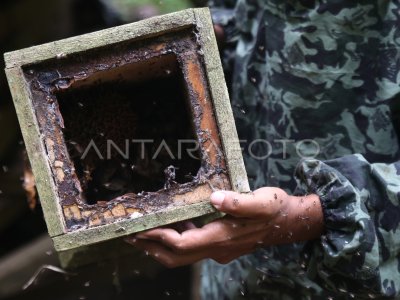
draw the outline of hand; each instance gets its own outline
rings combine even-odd
[[[159,228],[145,231],[127,239],[128,242],[152,256],[158,261],[168,267],[176,267],[193,263],[205,258],[210,258],[220,263],[227,263],[240,256],[251,252],[259,247],[315,239],[321,235],[323,228],[323,216],[319,197],[315,194],[302,197],[290,196],[280,188],[265,187],[248,194],[241,194],[230,191],[222,191],[214,192],[211,196],[211,203],[219,210],[227,214],[224,218],[216,220],[200,228],[196,228],[192,223],[189,229],[181,233],[171,228]]]

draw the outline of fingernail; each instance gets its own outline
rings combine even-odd
[[[225,195],[222,191],[218,191],[213,193],[212,194],[210,197],[212,205],[213,205],[217,208],[219,208],[224,200],[225,199]]]

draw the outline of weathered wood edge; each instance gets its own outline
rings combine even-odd
[[[13,99],[25,144],[35,178],[38,191],[40,195],[41,203],[48,230],[50,236],[62,235],[65,231],[64,218],[62,214],[60,205],[58,203],[58,197],[48,161],[45,146],[40,134],[39,126],[37,122],[29,90],[21,68],[13,68],[11,69],[6,69],[6,74],[10,89]]]
[[[201,202],[172,208],[167,210],[142,216],[137,218],[124,220],[114,223],[96,227],[74,231],[60,236],[53,237],[54,246],[57,251],[64,251],[101,242],[105,240],[126,236],[130,234],[163,225],[174,223],[183,220],[182,216],[185,216],[185,219],[189,219],[215,212],[215,208],[211,205],[207,199]]]
[[[247,174],[245,168],[241,149],[238,138],[232,110],[222,68],[222,66],[216,41],[213,26],[209,9],[205,9],[194,9],[195,17],[200,40],[203,47],[204,58],[205,66],[211,93],[211,97],[214,102],[215,113],[221,136],[222,143],[224,149],[228,168],[233,189],[239,192],[250,192]]]
[[[6,71],[19,117],[24,136],[35,173],[35,177],[39,179],[37,183],[50,236],[52,236],[57,250],[61,251],[100,242],[106,239],[114,238],[126,235],[155,226],[173,223],[182,219],[182,213],[187,219],[215,212],[214,208],[207,202],[184,206],[160,213],[144,216],[134,220],[126,220],[116,223],[64,234],[65,230],[62,213],[58,204],[54,184],[51,180],[51,172],[47,163],[45,149],[43,143],[35,143],[33,137],[40,141],[40,131],[32,107],[32,103],[21,67],[28,64],[54,58],[60,53],[69,54],[140,37],[149,37],[153,34],[158,34],[170,29],[175,30],[180,26],[186,26],[198,23],[199,34],[204,50],[205,67],[208,73],[208,80],[210,85],[212,98],[215,102],[217,122],[221,132],[221,138],[224,148],[231,180],[234,189],[241,192],[249,191],[247,177],[245,171],[228,95],[219,58],[218,49],[214,39],[214,33],[208,8],[191,9],[115,28],[30,48],[5,54],[7,65]],[[121,31],[126,32],[123,36],[115,34]],[[24,124],[32,123],[30,127]],[[170,17],[175,18],[171,23]],[[44,178],[38,174],[45,174]],[[57,212],[58,216],[52,213]],[[164,218],[164,222],[159,220]]]
[[[43,61],[55,58],[59,55],[67,56],[71,54],[86,51],[91,49],[110,45],[125,41],[151,37],[151,36],[158,35],[166,31],[177,30],[189,26],[194,25],[194,18],[193,9],[188,9],[177,12],[159,16],[128,24],[78,36],[44,44],[6,53],[4,53],[6,68],[12,68],[18,66],[23,66],[31,64],[35,64]]]

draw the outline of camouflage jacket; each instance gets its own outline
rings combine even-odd
[[[296,194],[317,193],[320,197],[324,213],[325,231],[319,240],[266,248],[222,266],[209,260],[203,264],[202,293],[204,299],[335,299],[400,297],[400,151],[396,124],[400,101],[400,1],[378,0],[353,1],[343,0],[328,1],[298,0],[243,0],[233,1],[215,0],[213,14],[214,22],[222,24],[225,29],[227,44],[223,57],[238,133],[244,149],[243,153],[250,183],[254,189],[263,186],[278,186]]]

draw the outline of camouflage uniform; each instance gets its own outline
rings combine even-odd
[[[251,0],[225,1],[215,2],[214,21],[224,26],[227,40],[227,47],[223,55],[239,137],[243,139],[244,157],[249,179],[253,189],[263,186],[277,186],[296,194],[317,193],[320,197],[324,213],[325,233],[316,241],[264,248],[222,266],[210,260],[203,264],[202,295],[204,299],[335,299],[400,297],[400,180],[399,143],[396,131],[396,113],[400,106],[400,5],[398,1],[369,0],[361,1],[336,0],[311,1]],[[253,140],[264,141],[251,144]]]

